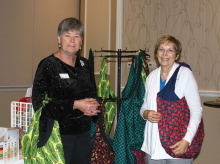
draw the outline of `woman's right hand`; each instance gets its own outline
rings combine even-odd
[[[146,119],[151,122],[154,123],[158,123],[161,119],[161,113],[157,112],[153,110],[145,110],[143,114],[144,119]]]
[[[75,100],[74,103],[74,108],[81,110],[84,114],[84,115],[91,116],[97,115],[100,111],[99,112],[98,108],[100,105],[96,99],[92,98],[88,98],[80,100]]]

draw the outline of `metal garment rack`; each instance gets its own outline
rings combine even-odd
[[[121,59],[124,58],[131,58],[139,56],[137,55],[121,55],[124,53],[136,53],[140,51],[142,52],[142,54],[144,57],[146,59],[150,57],[150,55],[145,52],[148,52],[148,50],[144,50],[130,51],[118,49],[117,51],[111,50],[107,50],[91,51],[94,53],[104,53],[102,52],[111,53],[117,53],[117,55],[103,55],[106,57],[112,58],[111,57],[117,58],[118,63],[117,74],[118,78],[117,83],[117,95],[116,99],[114,99],[110,98],[109,101],[117,101],[117,111],[121,110],[120,109],[121,101],[122,101],[121,94]],[[104,56],[99,56],[102,57]],[[94,56],[95,58],[95,55]],[[119,112],[118,113],[119,115]]]

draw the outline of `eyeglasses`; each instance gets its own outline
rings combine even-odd
[[[166,52],[168,54],[172,54],[177,51],[170,49],[168,49],[166,50],[162,48],[158,49],[159,54],[160,53],[162,53]]]

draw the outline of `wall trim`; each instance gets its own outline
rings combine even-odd
[[[83,24],[84,28],[84,35],[83,39],[85,40],[83,40],[84,48],[84,56],[85,58],[90,55],[87,55],[87,43],[86,45],[87,41],[87,0],[85,0],[85,7],[84,5],[85,9],[84,12],[85,10],[84,17],[84,23],[83,21],[84,25]]]
[[[200,90],[199,93],[201,97],[215,97],[216,98],[220,96],[220,91],[210,91]]]
[[[123,17],[124,1],[125,0],[117,0],[117,6],[116,13],[117,11],[116,18],[116,50],[121,49],[122,49],[123,43],[123,19],[124,21]],[[115,72],[115,85],[116,83],[115,92],[117,96],[117,91],[118,71],[117,72],[118,68],[118,64],[117,64],[118,62],[116,58],[116,60],[117,62],[115,66],[116,67]]]
[[[108,42],[108,48],[110,51],[111,47],[111,27],[112,19],[111,15],[112,9],[111,0],[109,0],[109,26],[108,39],[109,37]],[[108,75],[110,75],[111,70],[110,65],[110,61],[108,64],[107,62],[108,71]],[[111,58],[108,59],[111,60]]]
[[[30,89],[30,86],[0,86],[0,92],[24,92],[25,91],[26,92],[29,87]]]

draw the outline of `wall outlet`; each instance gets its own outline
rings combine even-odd
[[[129,62],[127,64],[127,68],[130,69],[131,68],[131,64],[133,63]]]
[[[149,70],[150,72],[157,68],[157,66],[156,62],[149,62],[148,64]]]

